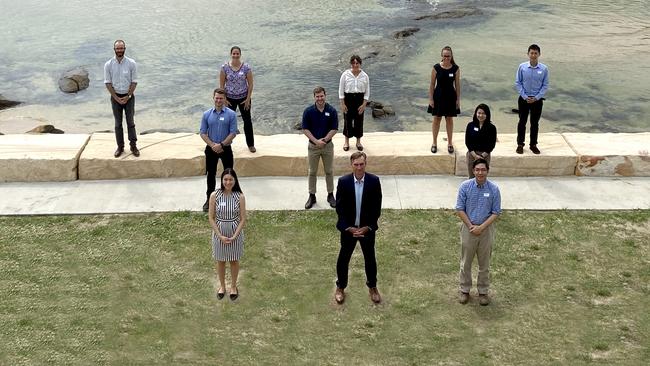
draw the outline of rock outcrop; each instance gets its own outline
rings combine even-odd
[[[64,73],[58,82],[60,90],[66,93],[75,93],[82,90],[88,88],[90,82],[89,77],[88,71],[80,67],[73,69],[68,71]]]
[[[36,134],[38,133],[43,134],[64,134],[64,131],[56,128],[55,126],[51,125],[40,125],[26,132],[27,133]]]
[[[13,107],[17,105],[21,104],[21,102],[5,99],[5,98],[1,93],[0,95],[0,110],[1,110]]]

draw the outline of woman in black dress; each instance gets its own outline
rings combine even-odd
[[[429,103],[428,112],[433,115],[432,129],[433,137],[433,142],[431,148],[432,153],[437,153],[437,138],[442,117],[445,117],[448,145],[448,152],[453,154],[454,150],[452,139],[453,135],[453,117],[457,116],[460,112],[460,70],[453,57],[453,53],[451,47],[445,46],[441,52],[442,61],[434,65],[431,75],[431,80],[429,90]]]

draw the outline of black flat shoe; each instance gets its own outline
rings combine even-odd
[[[436,152],[437,154],[437,147],[436,145],[432,145],[431,148],[431,152],[435,154]]]
[[[225,296],[225,292],[217,292],[217,298],[218,300],[222,300]]]
[[[449,145],[448,148],[448,153],[452,154],[455,151],[453,145]]]
[[[237,289],[237,293],[235,294],[231,293],[229,296],[231,301],[235,301],[238,297],[239,296],[238,289],[239,288],[235,288]]]

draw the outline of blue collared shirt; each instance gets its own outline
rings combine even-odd
[[[516,74],[515,86],[520,96],[524,99],[530,96],[535,97],[536,101],[542,99],[545,95],[548,89],[549,83],[549,72],[547,66],[539,62],[535,67],[531,67],[530,62],[525,62],[520,64]]]
[[[475,178],[466,180],[460,185],[455,209],[458,211],[464,211],[467,215],[471,223],[475,225],[479,225],[486,221],[492,214],[501,214],[501,203],[500,192],[498,186],[488,180],[483,185],[479,186]]]
[[[120,63],[115,56],[107,61],[104,66],[104,84],[111,84],[116,93],[122,94],[126,94],[130,87],[131,83],[138,83],[138,78],[137,65],[135,61],[125,55]]]
[[[314,104],[304,110],[302,121],[302,129],[308,129],[316,139],[324,138],[332,130],[338,130],[338,118],[336,109],[326,102],[323,112],[319,111],[315,104]]]
[[[200,128],[200,134],[207,134],[210,140],[216,143],[221,143],[229,134],[236,134],[237,128],[237,121],[235,112],[224,106],[220,112],[213,108],[205,111],[202,117]]]
[[[353,175],[354,179],[356,207],[355,226],[359,227],[360,223],[360,216],[361,210],[362,200],[364,185],[365,173],[364,176],[360,179],[358,180],[355,175],[354,177]]]

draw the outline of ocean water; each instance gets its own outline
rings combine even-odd
[[[126,39],[127,55],[138,61],[140,78],[136,94],[136,124],[138,132],[154,129],[197,131],[201,113],[212,105],[211,94],[217,83],[219,66],[228,59],[230,46],[239,45],[254,71],[253,117],[256,134],[290,133],[311,100],[313,87],[320,84],[328,90],[329,101],[335,105],[339,76],[351,54],[372,55],[362,66],[371,77],[371,99],[395,106],[396,117],[376,120],[367,114],[366,131],[430,130],[430,116],[426,115],[427,93],[431,69],[444,45],[451,45],[462,74],[462,115],[457,118],[455,130],[462,131],[476,104],[484,102],[491,106],[495,123],[501,132],[516,131],[514,76],[518,63],[525,61],[528,44],[537,43],[542,47],[541,61],[550,67],[551,85],[544,108],[541,131],[631,132],[648,130],[650,107],[650,11],[643,1],[452,1],[326,0],[315,2],[292,0],[254,0],[122,1],[69,0],[64,2],[26,0],[19,2],[0,0],[4,22],[0,23],[0,95],[25,102],[19,107],[0,111],[0,133],[24,132],[39,124],[53,124],[69,133],[113,130],[109,96],[103,84],[103,63],[113,56],[112,46],[114,39]],[[58,91],[57,80],[64,70],[83,65],[90,73],[90,88],[70,96]],[[421,29],[405,39],[393,39],[393,32],[409,27]],[[444,17],[452,12],[466,16]]]

